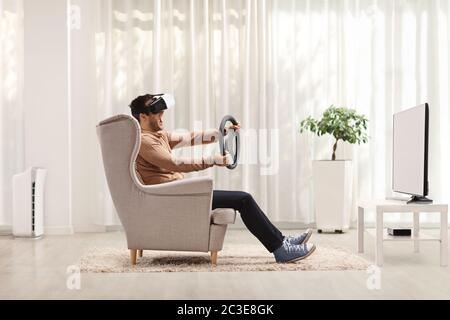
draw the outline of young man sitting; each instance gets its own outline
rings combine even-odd
[[[144,183],[148,185],[166,183],[184,178],[183,173],[204,170],[213,166],[225,167],[228,163],[228,157],[220,155],[188,161],[184,159],[177,159],[172,156],[172,149],[187,146],[193,146],[196,141],[206,144],[216,142],[220,134],[218,130],[210,130],[202,132],[193,132],[187,135],[178,135],[164,131],[164,111],[174,104],[174,100],[167,102],[166,96],[147,94],[136,98],[130,105],[132,115],[139,121],[141,128],[141,147],[136,163],[136,168]],[[249,193],[238,191],[229,191],[213,190],[212,209],[223,208],[232,208],[239,212],[244,223],[248,229],[265,247],[269,252],[273,253],[276,261],[280,263],[294,262],[309,257],[314,251],[316,246],[308,242],[313,231],[309,230],[302,234],[294,236],[284,236],[269,220]],[[230,127],[235,130],[240,130],[240,125]]]

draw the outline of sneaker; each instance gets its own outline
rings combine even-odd
[[[282,246],[273,253],[275,257],[276,263],[290,263],[298,261],[304,259],[308,257],[313,253],[316,248],[317,247],[313,244],[292,245],[286,241],[284,241]]]
[[[284,241],[286,241],[293,245],[299,245],[307,243],[311,236],[313,232],[312,229],[307,229],[305,232],[299,235],[289,236],[285,237]]]

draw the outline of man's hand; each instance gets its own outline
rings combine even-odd
[[[233,160],[230,154],[227,152],[228,153],[224,156],[220,155],[222,154],[217,154],[208,158],[207,162],[215,165],[221,167],[225,167],[231,164],[232,164]]]
[[[228,165],[227,162],[227,156],[221,156],[221,154],[215,162],[215,165],[219,167],[226,167]]]
[[[228,132],[230,129],[235,131],[239,131],[241,128],[241,124],[239,123],[236,125],[232,125],[226,128],[225,129],[225,135],[229,133]]]

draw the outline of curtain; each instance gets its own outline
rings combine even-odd
[[[144,93],[171,92],[177,99],[177,107],[165,114],[168,130],[218,127],[221,117],[230,113],[242,122],[243,148],[242,163],[235,171],[213,168],[199,175],[213,175],[216,188],[249,191],[272,220],[309,224],[314,223],[314,205],[312,199],[312,160],[331,158],[332,139],[299,133],[299,122],[310,114],[317,117],[331,104],[353,108],[369,117],[370,143],[361,146],[339,145],[338,157],[354,161],[354,208],[359,198],[383,198],[391,193],[392,113],[427,102],[431,105],[430,160],[429,174],[431,197],[448,200],[450,191],[449,178],[449,70],[450,4],[443,0],[165,0],[98,0],[83,3],[89,8],[89,28],[94,35],[89,48],[72,43],[72,50],[90,54],[95,66],[95,79],[91,79],[95,93],[95,121],[117,113],[129,113],[128,105],[133,98]],[[102,221],[117,221],[110,205],[101,215],[109,216]],[[101,189],[97,201],[108,201],[106,187]],[[195,148],[194,153],[218,151],[206,148]],[[404,217],[393,215],[390,221],[406,221]],[[434,222],[435,216],[424,220]],[[83,1],[72,1],[81,5]]]
[[[23,24],[22,1],[18,0],[0,0],[0,226],[4,225],[8,226],[12,225],[12,179],[13,175],[23,170],[23,107],[22,102],[23,80],[23,57],[22,53],[23,47]]]

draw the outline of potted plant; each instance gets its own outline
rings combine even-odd
[[[316,120],[310,116],[301,122],[300,128],[300,132],[309,131],[318,135],[318,136],[331,135],[334,139],[331,156],[331,160],[318,160],[313,162],[314,190],[314,197],[316,221],[317,228],[319,233],[323,230],[329,230],[340,233],[344,230],[349,228],[350,224],[352,197],[352,160],[336,160],[336,152],[340,141],[358,145],[368,142],[367,127],[368,119],[363,115],[358,114],[356,110],[340,107],[332,106],[323,113],[321,120]]]

